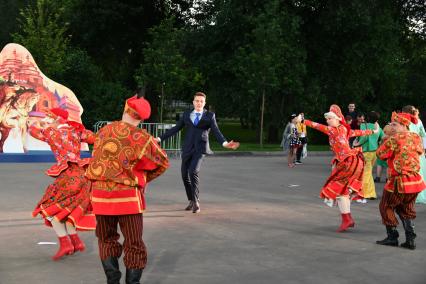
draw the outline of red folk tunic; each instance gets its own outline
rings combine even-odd
[[[371,130],[350,130],[349,135],[345,126],[341,125],[334,127],[323,125],[309,120],[305,120],[305,125],[320,131],[328,135],[331,149],[335,155],[332,162],[334,167],[330,176],[321,190],[320,197],[328,199],[335,200],[338,196],[345,195],[354,194],[356,199],[363,196],[362,189],[362,179],[364,164],[361,149],[357,148],[350,148],[348,138],[352,137],[370,135],[374,132]]]
[[[51,226],[51,218],[72,223],[79,230],[94,230],[96,226],[95,217],[91,212],[90,197],[91,186],[89,181],[84,175],[85,171],[84,166],[88,163],[88,159],[80,159],[80,152],[81,142],[93,144],[94,140],[94,134],[88,130],[78,130],[68,124],[64,124],[57,128],[49,127],[44,130],[31,125],[29,132],[32,136],[49,144],[50,147],[55,156],[57,163],[47,170],[46,174],[55,178],[54,182],[48,186],[42,198],[37,205],[32,214],[34,217],[40,214],[45,218],[46,225]]]
[[[96,135],[92,159],[86,172],[86,176],[93,181],[92,190],[92,203],[95,215],[125,215],[142,213],[146,209],[144,194],[147,183],[162,174],[169,166],[167,155],[150,134],[143,130],[121,121],[116,121],[102,128]]]
[[[424,181],[419,173],[420,169],[420,155],[422,155],[424,151],[421,138],[418,134],[410,132],[403,132],[391,136],[377,149],[376,153],[379,159],[387,160],[389,177],[384,189],[390,192],[394,192],[395,190],[399,193],[416,193],[420,192],[426,188]]]

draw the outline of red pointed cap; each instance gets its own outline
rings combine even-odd
[[[149,118],[151,113],[151,109],[150,105],[148,101],[142,97],[139,98],[138,99],[136,95],[126,100],[125,110],[124,111],[128,114],[135,119],[140,120],[144,120]]]

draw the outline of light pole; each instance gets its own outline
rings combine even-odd
[[[161,85],[161,98],[160,113],[160,123],[164,122],[163,121],[163,112],[164,96],[164,89],[165,83],[164,81]]]

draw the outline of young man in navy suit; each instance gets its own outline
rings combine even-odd
[[[209,132],[212,131],[218,142],[226,148],[235,150],[239,147],[239,143],[232,141],[227,142],[225,138],[220,131],[215,118],[215,114],[204,109],[206,102],[206,95],[201,92],[197,92],[194,96],[193,104],[194,110],[184,112],[181,118],[174,127],[166,131],[164,134],[157,138],[159,142],[163,141],[178,133],[182,129],[186,126],[186,132],[182,148],[182,160],[181,171],[183,183],[184,184],[189,204],[184,210],[192,210],[194,214],[200,212],[199,195],[199,173],[203,157],[207,154],[212,154],[209,144]]]

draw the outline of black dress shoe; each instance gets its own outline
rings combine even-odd
[[[194,202],[193,205],[192,212],[195,213],[199,213],[200,211],[200,206],[199,202]]]
[[[193,201],[191,200],[188,205],[185,209],[187,211],[189,211],[193,209]]]

